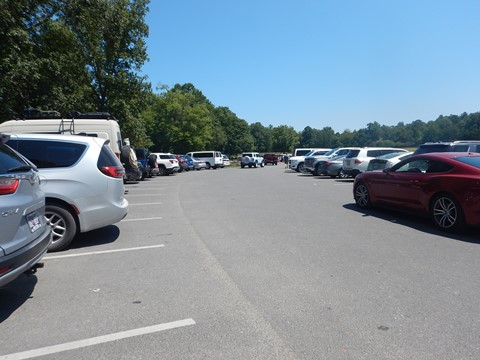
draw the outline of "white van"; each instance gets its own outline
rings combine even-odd
[[[186,154],[193,158],[197,158],[203,160],[206,164],[206,168],[208,169],[212,168],[214,169],[223,167],[223,156],[221,152],[217,151],[193,151],[195,152],[190,152]]]
[[[108,113],[102,112],[98,113],[84,113],[78,114],[74,117],[70,118],[28,118],[24,120],[10,120],[0,124],[0,132],[15,134],[16,133],[37,133],[60,134],[69,134],[82,135],[101,138],[110,140],[109,146],[119,158],[122,145],[122,140],[120,128],[117,120]]]

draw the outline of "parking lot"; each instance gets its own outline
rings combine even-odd
[[[480,359],[480,241],[477,228],[460,235],[440,232],[426,219],[384,210],[359,211],[352,200],[352,180],[304,175],[286,169],[280,164],[258,168],[205,170],[154,178],[126,185],[129,213],[120,223],[80,235],[68,250],[45,255],[43,268],[32,276],[23,275],[0,290],[0,359],[370,359]]]

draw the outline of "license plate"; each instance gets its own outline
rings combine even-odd
[[[35,212],[27,215],[27,219],[30,230],[32,233],[36,231],[42,227],[38,214]]]

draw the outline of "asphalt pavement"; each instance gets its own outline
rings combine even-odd
[[[154,178],[126,185],[129,215],[119,223],[79,236],[68,250],[49,254],[44,259],[45,267],[32,276],[23,275],[0,291],[0,359],[223,359],[418,359],[480,359],[480,240],[476,229],[462,235],[445,234],[435,229],[427,219],[384,210],[360,211],[353,203],[352,180],[340,180],[300,174],[286,169],[280,164],[258,168],[205,170]]]

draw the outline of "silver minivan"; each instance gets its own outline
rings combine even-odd
[[[12,134],[7,144],[33,163],[38,169],[38,173],[42,180],[42,188],[45,193],[46,205],[45,215],[48,223],[53,228],[53,239],[48,251],[56,251],[64,249],[70,244],[77,234],[101,228],[121,221],[128,214],[128,202],[124,195],[125,190],[123,182],[124,170],[119,160],[108,145],[109,140],[101,138],[75,135],[33,134]]]
[[[19,154],[4,143],[8,140],[8,136],[0,134],[0,227],[1,231],[0,238],[0,288],[12,281],[21,274],[35,267],[46,253],[52,237],[51,229],[46,222],[45,216],[45,195],[41,189],[39,177],[36,168]]]

